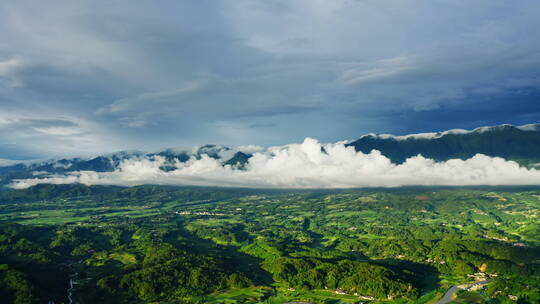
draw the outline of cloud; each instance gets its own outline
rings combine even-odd
[[[131,97],[120,99],[106,106],[102,107],[95,112],[99,114],[130,111],[134,108],[140,110],[141,105],[149,108],[162,107],[164,103],[169,103],[179,99],[186,94],[199,92],[204,89],[206,85],[204,80],[199,80],[195,81],[191,81],[182,88],[160,92],[144,93]]]
[[[73,116],[54,115],[44,110],[40,114],[28,112],[1,111],[2,107],[0,104],[0,157],[14,159],[32,159],[41,158],[41,154],[53,156],[80,156],[102,152],[102,149],[95,143],[100,141],[103,145],[107,145],[112,149],[122,148],[115,143],[114,134],[101,131],[101,126],[91,121]]]
[[[23,61],[19,57],[15,57],[5,61],[0,61],[0,76],[4,76],[8,75],[23,65]]]
[[[145,158],[124,160],[117,171],[101,173],[90,171],[82,171],[66,175],[17,180],[10,186],[14,188],[24,188],[41,183],[63,184],[68,183],[80,183],[88,185],[122,185],[129,186],[145,184],[216,186],[233,187],[292,188],[340,188],[363,187],[395,187],[409,185],[447,185],[451,186],[474,185],[540,185],[540,170],[522,168],[515,162],[479,154],[467,160],[454,159],[443,162],[438,162],[418,156],[407,159],[403,164],[395,165],[377,150],[367,154],[355,151],[353,147],[346,147],[343,142],[331,144],[321,144],[316,139],[307,138],[300,144],[272,147],[265,151],[255,152],[244,170],[237,169],[204,155],[199,159],[190,159],[187,163],[176,162],[174,170],[165,172],[160,169],[166,162],[165,158],[157,157],[151,160]]]
[[[35,131],[48,135],[59,136],[67,136],[78,135],[82,133],[81,131],[74,128],[62,127],[49,127],[47,128],[34,128]]]
[[[24,62],[18,55],[8,60],[0,61],[0,85],[2,80],[3,80],[8,87],[15,88],[22,87],[23,83],[17,75],[17,72],[24,67]]]
[[[238,146],[236,149],[241,152],[249,154],[254,154],[252,153],[260,152],[264,151],[264,148],[260,146],[254,145],[245,145],[241,146]]]
[[[0,167],[5,166],[6,166],[14,165],[22,162],[15,160],[4,159],[0,159]]]
[[[49,119],[64,117],[77,121],[78,126],[67,129],[42,129],[48,126],[35,126],[40,132],[27,125],[0,132],[0,142],[16,142],[20,149],[0,148],[0,158],[16,158],[23,154],[38,157],[54,157],[69,138],[69,153],[106,152],[122,149],[154,150],[164,147],[208,144],[240,145],[250,143],[266,146],[296,142],[309,135],[330,142],[370,132],[400,134],[505,123],[522,124],[539,121],[540,75],[540,34],[530,30],[540,27],[540,2],[533,0],[515,2],[473,1],[418,1],[410,0],[368,1],[281,0],[257,2],[245,0],[136,2],[121,0],[102,5],[91,1],[46,0],[1,1],[0,54],[0,126],[8,111]]]
[[[274,123],[255,123],[250,125],[249,124],[249,128],[268,128],[275,127],[278,125]]]
[[[413,69],[414,59],[405,56],[383,59],[377,61],[372,64],[368,63],[356,64],[354,66],[343,71],[339,81],[344,83],[346,85],[356,85],[372,81],[391,78],[399,75],[409,70]]]

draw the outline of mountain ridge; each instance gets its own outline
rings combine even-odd
[[[476,128],[472,130],[460,129],[452,129],[443,131],[435,132],[427,132],[410,134],[402,135],[396,135],[383,133],[381,134],[374,133],[370,133],[360,136],[359,140],[364,137],[376,137],[384,139],[406,140],[411,138],[414,139],[434,139],[439,138],[443,136],[452,134],[457,135],[469,134],[474,133],[481,133],[493,131],[503,128],[508,128],[506,127],[515,128],[527,132],[533,132],[540,131],[540,123],[538,124],[529,124],[518,126],[514,126],[510,124],[504,124],[493,126],[485,126]]]
[[[540,162],[540,124],[530,124],[519,126],[515,126],[508,124],[494,126],[480,127],[472,130],[454,129],[445,131],[402,135],[380,134],[370,133],[344,144],[364,153],[369,153],[374,150],[378,150],[385,156],[395,163],[402,163],[408,158],[419,155],[439,161],[445,161],[449,159],[468,159],[478,154],[518,161],[523,165],[528,165]],[[14,179],[29,178],[50,174],[62,174],[78,171],[110,172],[118,169],[122,161],[129,159],[143,159],[154,160],[158,157],[162,157],[166,160],[165,165],[160,168],[164,171],[174,170],[177,162],[184,163],[192,159],[199,159],[206,157],[218,160],[224,165],[228,165],[240,169],[245,169],[246,164],[252,156],[254,152],[236,148],[210,144],[189,149],[170,148],[150,153],[134,150],[122,151],[100,155],[92,158],[65,158],[34,162],[26,162],[0,166],[0,184],[5,184]]]
[[[364,153],[368,153],[374,150],[379,150],[384,155],[390,158],[393,162],[400,163],[411,157],[420,154],[425,157],[440,161],[451,159],[465,159],[470,158],[477,154],[481,154],[513,160],[535,160],[540,159],[540,124],[530,124],[519,126],[514,126],[509,124],[497,125],[499,126],[481,127],[471,130],[455,129],[441,132],[412,134],[400,136],[385,134],[369,134],[362,136],[358,139],[347,144]]]

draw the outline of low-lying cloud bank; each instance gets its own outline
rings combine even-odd
[[[439,162],[419,156],[409,158],[403,164],[395,165],[377,150],[367,154],[355,151],[353,147],[346,147],[344,143],[322,144],[308,137],[303,143],[270,148],[265,151],[255,152],[244,169],[223,165],[221,161],[204,155],[199,159],[191,159],[186,162],[174,162],[174,169],[166,172],[160,168],[165,165],[170,166],[163,157],[127,159],[123,161],[115,172],[80,171],[69,174],[19,180],[10,185],[14,188],[24,188],[43,183],[61,184],[70,183],[80,183],[88,185],[124,185],[129,186],[146,184],[215,186],[238,187],[283,188],[341,188],[364,187],[393,187],[411,185],[447,185],[451,186],[470,185],[540,185],[540,170],[521,167],[515,162],[479,154],[467,160],[454,159],[443,162]]]

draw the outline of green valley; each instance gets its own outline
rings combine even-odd
[[[538,303],[540,299],[540,191],[539,187],[413,188],[330,190],[272,190],[147,186],[125,188],[121,187],[69,185],[39,185],[25,190],[7,190],[0,193],[0,297],[14,303],[69,303],[70,279],[74,284],[71,290],[73,303],[281,303],[294,302],[319,303],[436,303],[451,286],[489,278],[493,280],[474,291],[459,290],[454,303]]]

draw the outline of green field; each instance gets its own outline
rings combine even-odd
[[[293,301],[316,303],[435,303],[451,285],[472,282],[468,275],[479,272],[484,265],[487,276],[498,275],[480,291],[458,293],[455,303],[515,303],[538,303],[540,295],[540,220],[540,188],[426,188],[288,191],[163,187],[148,186],[129,188],[84,188],[86,195],[69,195],[77,185],[63,186],[42,185],[35,188],[0,192],[0,296],[16,303],[67,303],[67,288],[70,278],[75,279],[74,297],[78,303],[281,303]]]

